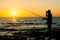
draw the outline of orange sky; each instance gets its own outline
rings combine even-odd
[[[26,9],[30,10],[35,13],[41,16],[45,16],[45,12],[49,9],[51,9],[53,16],[60,16],[60,0],[0,0],[0,17],[14,17],[12,16],[17,17],[37,17],[37,16],[33,14],[28,11],[24,10]],[[17,13],[14,15],[12,15],[13,10],[14,11]]]

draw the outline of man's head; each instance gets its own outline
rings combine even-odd
[[[51,14],[51,10],[49,10],[47,11],[45,12]]]

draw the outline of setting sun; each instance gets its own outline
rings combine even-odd
[[[16,15],[16,11],[14,11],[13,10],[12,15]]]

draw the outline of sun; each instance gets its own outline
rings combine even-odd
[[[12,11],[12,15],[16,15],[16,11]]]

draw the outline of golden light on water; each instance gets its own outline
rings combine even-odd
[[[16,18],[13,17],[12,19],[13,23],[16,23]]]

